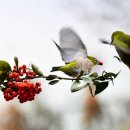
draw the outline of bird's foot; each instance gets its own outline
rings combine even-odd
[[[78,79],[82,76],[83,76],[84,71],[82,70],[81,69],[80,74],[75,78]]]

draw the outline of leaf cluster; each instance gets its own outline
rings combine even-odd
[[[87,87],[89,87],[90,92],[92,96],[94,96],[100,93],[106,89],[111,81],[114,86],[114,84],[113,80],[117,77],[120,72],[119,72],[115,74],[115,73],[103,71],[101,75],[95,72],[88,75],[84,76],[82,74],[76,78],[70,78],[62,77],[55,75],[50,75],[46,76],[42,74],[44,73],[34,64],[31,64],[31,68],[27,68],[30,69],[37,75],[31,79],[39,78],[43,78],[49,82],[49,85],[54,85],[58,83],[59,81],[64,80],[71,80],[72,82],[72,84],[70,88],[71,92],[76,92],[83,89]],[[8,68],[11,68],[8,62],[5,61],[4,64],[6,63],[9,66],[7,66],[8,72],[6,74],[7,79],[6,77],[4,80],[1,80],[3,78],[1,74],[0,77],[1,82],[0,85],[0,90],[5,90],[7,85],[10,80],[8,78],[9,73],[13,72],[11,71],[13,70],[9,69]],[[14,58],[15,65],[17,68],[17,72],[18,70],[19,62],[17,57]],[[23,78],[20,79],[22,80],[26,80],[24,79],[31,80],[26,77],[25,77]],[[0,62],[0,66],[3,66],[3,62],[4,61]],[[1,68],[0,68],[1,70],[3,69]],[[3,72],[5,72],[4,70]]]

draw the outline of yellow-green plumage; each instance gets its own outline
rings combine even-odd
[[[61,71],[70,76],[75,77],[79,76],[83,70],[83,75],[89,74],[94,65],[98,65],[99,64],[99,60],[98,62],[94,57],[90,56],[86,57],[88,58],[78,58],[75,60],[69,63],[62,66],[57,67],[53,67],[51,72],[56,71]]]
[[[78,75],[78,72],[75,70],[79,68],[79,66],[78,66],[76,61],[74,61],[70,63],[60,67],[59,70],[70,76],[75,77]]]
[[[112,42],[115,46],[116,50],[120,57],[123,62],[130,68],[130,35],[124,34],[126,33],[119,31],[117,31],[113,33],[111,38],[112,40]]]

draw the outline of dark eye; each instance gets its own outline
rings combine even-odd
[[[95,60],[93,61],[97,63],[97,59],[93,59]]]

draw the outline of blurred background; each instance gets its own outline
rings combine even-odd
[[[59,42],[59,30],[63,27],[71,27],[77,32],[87,47],[89,55],[93,55],[105,63],[102,67],[97,67],[92,70],[100,73],[104,70],[116,73],[121,70],[121,72],[118,77],[114,81],[114,87],[111,82],[108,88],[94,98],[92,98],[87,88],[75,93],[70,92],[71,81],[62,81],[54,86],[49,86],[47,80],[41,79],[43,91],[36,97],[35,101],[21,104],[16,100],[6,102],[3,97],[2,92],[0,94],[0,130],[74,130],[130,130],[130,71],[125,65],[112,57],[117,55],[114,47],[101,44],[100,40],[103,39],[110,41],[112,32],[120,30],[130,34],[130,19],[129,15],[130,7],[130,0],[61,0],[24,0],[20,1],[16,0],[0,0],[0,59],[7,60],[12,66],[14,65],[13,58],[14,56],[18,56],[21,64],[26,64],[35,63],[43,72],[46,75],[50,74],[51,67],[57,65],[61,65],[64,63],[61,59],[60,54],[52,41],[53,38],[57,42]],[[64,74],[59,72],[58,74],[64,76]]]

